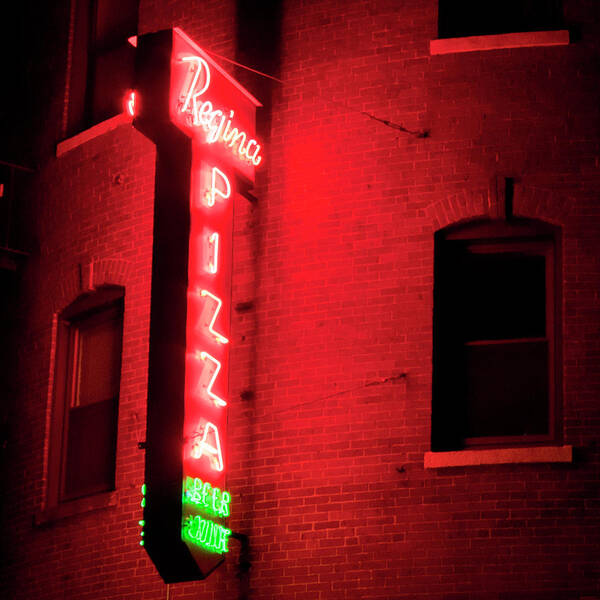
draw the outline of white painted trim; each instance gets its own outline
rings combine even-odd
[[[573,462],[572,446],[567,445],[563,446],[540,446],[516,448],[477,449],[446,452],[426,452],[424,456],[424,465],[426,469],[450,467],[487,465],[492,464],[548,463],[569,463]]]
[[[87,129],[72,137],[66,139],[58,143],[56,149],[56,156],[59,157],[73,149],[122,125],[131,123],[133,119],[126,111],[99,123]]]
[[[570,41],[568,30],[559,30],[555,31],[548,31],[513,33],[440,39],[430,40],[430,55],[436,55],[513,48],[549,46],[568,45]]]

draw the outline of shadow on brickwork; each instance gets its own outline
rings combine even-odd
[[[251,0],[237,0],[236,20],[237,26],[236,37],[237,41],[236,62],[278,79],[281,67],[281,36],[283,5],[282,0],[263,0],[258,3]],[[257,332],[259,326],[256,309],[260,301],[257,297],[259,287],[259,262],[262,255],[262,239],[263,207],[261,200],[266,192],[268,161],[257,170],[255,189],[249,199],[252,203],[248,225],[253,262],[254,280],[251,296],[239,310],[244,310],[250,322],[249,331]],[[238,67],[234,75],[264,106],[257,111],[257,136],[267,148],[271,132],[272,113],[280,84],[276,81],[252,71]],[[239,600],[247,600],[250,595],[250,581],[253,556],[252,535],[255,526],[251,516],[244,524],[244,532],[231,534],[241,544],[237,574],[239,581]],[[251,349],[251,363],[248,375],[250,388],[242,393],[241,402],[251,405],[256,401],[254,386],[257,370],[256,357],[257,349],[253,341]],[[256,439],[255,420],[251,418],[248,427],[251,441]],[[256,448],[253,444],[250,459],[256,455]]]

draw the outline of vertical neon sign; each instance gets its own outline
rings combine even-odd
[[[139,37],[137,47],[135,93],[127,97],[127,110],[134,113],[134,126],[156,142],[157,149],[149,372],[143,545],[165,581],[172,582],[204,578],[222,561],[229,548],[228,518],[236,511],[235,500],[226,486],[228,457],[227,428],[231,297],[233,205],[240,188],[252,188],[255,169],[263,160],[261,144],[254,138],[255,110],[260,104],[179,29]]]
[[[185,406],[183,464],[184,487],[183,492],[182,535],[184,542],[192,546],[192,553],[198,545],[208,552],[224,553],[228,551],[228,537],[231,532],[224,522],[225,516],[221,511],[210,511],[211,503],[195,502],[197,485],[208,486],[218,496],[225,494],[231,499],[225,488],[226,483],[227,381],[229,358],[232,233],[234,189],[235,178],[226,167],[220,168],[201,146],[193,144],[190,204],[190,223],[187,304]],[[233,508],[228,502],[227,517]],[[205,85],[198,78],[195,85]]]

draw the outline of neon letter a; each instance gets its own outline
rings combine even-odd
[[[191,454],[193,458],[199,459],[203,456],[207,456],[210,460],[212,468],[223,472],[223,461],[219,436],[218,429],[213,423],[207,422],[204,428],[202,439],[193,446]],[[211,439],[209,443],[209,435],[211,435]]]

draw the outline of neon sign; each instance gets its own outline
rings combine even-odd
[[[150,340],[149,389],[146,451],[146,470],[142,542],[166,583],[202,578],[218,566],[228,552],[231,529],[226,525],[236,504],[226,485],[228,454],[227,436],[228,384],[231,337],[230,331],[233,219],[233,206],[241,185],[248,190],[254,181],[254,169],[262,162],[261,145],[254,134],[257,101],[179,29],[139,36],[136,48],[136,89],[126,97],[126,109],[133,117],[133,125],[157,143],[157,150]],[[181,477],[180,486],[172,484]]]
[[[169,108],[171,121],[193,139],[196,144],[210,147],[208,154],[216,160],[209,173],[213,178],[211,189],[219,196],[231,193],[224,186],[224,178],[231,180],[234,173],[240,174],[249,181],[253,181],[255,168],[262,163],[262,146],[255,136],[255,108],[261,104],[222,69],[199,47],[182,32],[176,28],[171,60],[171,94]]]
[[[141,526],[140,535],[141,538],[139,542],[140,546],[144,546],[145,542],[144,538],[145,534],[144,527],[146,522],[142,519],[137,522]],[[145,508],[146,504],[146,498],[145,500],[146,490],[146,483],[141,486],[142,499],[140,504],[141,508]]]
[[[201,546],[211,552],[223,553],[228,552],[228,548],[227,544],[229,535],[231,534],[231,530],[209,520],[204,519],[199,516],[192,517],[190,516],[184,521],[184,539],[189,540]]]
[[[220,142],[237,151],[239,158],[252,162],[253,166],[258,166],[262,160],[260,154],[261,146],[234,122],[235,111],[231,110],[214,108],[212,101],[201,98],[210,87],[211,73],[208,62],[199,56],[183,56],[180,61],[186,64],[188,70],[180,93],[177,111],[186,116],[187,124],[194,127],[201,127],[206,133],[206,142],[211,143]]]
[[[130,91],[132,92],[129,92],[126,98],[125,105],[126,112],[131,116],[135,116],[136,107],[135,104],[136,99],[134,91]]]
[[[206,512],[211,513],[215,516],[226,517],[230,515],[230,507],[231,495],[226,491],[222,491],[218,488],[213,488],[209,482],[204,482],[199,478],[195,478],[187,477],[184,488],[184,496],[183,501],[192,503],[202,507]]]
[[[205,326],[207,326],[210,333],[214,336],[216,341],[220,343],[228,343],[228,339],[215,331],[213,328],[216,319],[220,311],[223,304],[221,300],[206,290],[201,290],[200,294],[204,297],[207,296],[216,302],[216,307],[211,311],[212,317],[209,323],[204,323]],[[215,268],[209,271],[213,274],[217,273],[216,263],[215,261]]]
[[[222,472],[224,468],[223,457],[218,427],[210,422],[205,422],[203,425],[199,423],[197,437],[201,437],[200,441],[193,441],[190,448],[189,456],[194,459],[208,458],[211,468],[216,471]]]
[[[184,494],[182,516],[182,538],[186,543],[199,546],[205,551],[223,554],[228,551],[227,539],[231,531],[221,523],[213,522],[214,518],[225,519],[230,513],[231,496],[227,493],[227,510],[216,509],[215,498],[218,490],[223,489],[226,470],[225,450],[227,395],[227,367],[229,359],[229,330],[233,184],[227,171],[206,160],[206,151],[193,144],[192,171],[190,201],[190,218],[188,285],[188,323],[186,341],[186,365],[183,473],[186,482],[203,482],[200,498],[205,498],[208,490],[213,490],[213,505],[197,502],[198,490],[188,486]],[[195,106],[196,99],[189,94],[186,101]],[[207,238],[213,243],[203,244],[202,238]],[[192,82],[197,85],[198,77],[192,77]],[[208,88],[207,83],[199,92]]]

